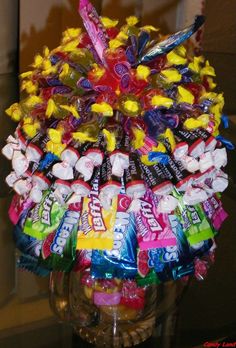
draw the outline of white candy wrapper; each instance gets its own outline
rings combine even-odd
[[[186,191],[183,197],[183,200],[184,204],[189,205],[194,205],[205,201],[208,199],[208,195],[207,195],[206,191],[200,188],[197,188],[189,187]]]
[[[84,181],[87,181],[91,179],[94,169],[94,162],[86,156],[82,156],[77,162],[75,166],[75,168],[78,172],[82,174],[84,178]]]
[[[24,174],[27,170],[29,166],[29,162],[25,156],[20,152],[22,151],[14,151],[14,152],[12,160],[12,167],[14,171],[15,171],[17,176],[20,176]]]
[[[189,156],[183,156],[180,160],[185,169],[191,173],[194,173],[199,170],[199,164],[198,160],[193,157]]]
[[[200,172],[203,173],[205,172],[213,166],[214,166],[214,162],[213,157],[211,152],[206,152],[204,153],[200,156],[199,165]]]
[[[220,148],[222,149],[217,149],[213,151],[212,155],[214,163],[215,168],[220,169],[221,167],[225,167],[227,164],[227,153],[225,148]]]
[[[158,211],[158,212],[162,213],[166,213],[168,214],[172,212],[176,208],[178,204],[178,200],[174,197],[170,195],[165,195],[167,196],[163,196],[160,200],[157,207]]]
[[[60,179],[63,180],[69,180],[73,179],[73,168],[66,162],[59,162],[61,163],[56,163],[52,168],[52,173],[55,177]]]

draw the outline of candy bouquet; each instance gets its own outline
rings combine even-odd
[[[30,71],[21,74],[21,87],[23,99],[6,110],[7,115],[19,123],[14,134],[9,136],[2,152],[12,163],[12,172],[6,177],[6,182],[15,192],[9,211],[10,218],[14,225],[14,236],[17,246],[22,253],[18,262],[19,267],[45,276],[53,271],[82,272],[81,282],[88,300],[98,308],[108,313],[108,306],[122,308],[129,320],[137,318],[146,305],[146,287],[195,274],[197,278],[203,279],[213,258],[215,247],[215,237],[227,215],[222,206],[220,195],[228,186],[228,175],[223,171],[227,163],[226,147],[233,148],[232,144],[220,135],[218,129],[221,123],[227,126],[227,117],[221,114],[224,103],[223,95],[215,92],[214,69],[202,56],[193,56],[191,47],[186,41],[204,22],[203,16],[197,16],[194,23],[185,29],[170,36],[162,36],[155,27],[147,25],[140,28],[137,17],[130,16],[121,28],[117,27],[118,21],[99,16],[88,0],[81,0],[78,8],[87,32],[77,28],[67,29],[63,34],[60,46],[50,51],[46,47],[42,55],[36,55]]]

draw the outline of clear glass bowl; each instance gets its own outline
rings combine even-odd
[[[130,347],[139,344],[147,339],[152,335],[156,322],[161,319],[176,302],[182,293],[186,283],[180,281],[170,282],[160,285],[149,285],[144,288],[145,306],[141,309],[136,309],[128,307],[122,304],[115,305],[95,305],[93,299],[94,293],[98,291],[108,293],[117,292],[122,286],[122,281],[117,281],[117,287],[112,289],[108,288],[106,282],[102,281],[97,281],[92,284],[86,284],[83,272],[72,272],[68,273],[60,272],[52,272],[50,279],[50,304],[53,311],[60,321],[65,321],[71,323],[76,333],[84,340],[99,347]],[[128,296],[132,297],[132,290]]]

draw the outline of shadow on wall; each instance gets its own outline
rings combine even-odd
[[[64,0],[57,5],[52,5],[44,24],[43,29],[37,30],[37,13],[31,13],[31,21],[32,23],[28,31],[24,31],[24,18],[28,17],[26,21],[29,21],[29,13],[21,13],[20,48],[20,71],[25,71],[32,62],[36,53],[41,52],[44,46],[47,46],[51,49],[57,46],[60,41],[62,31],[69,27],[83,27],[81,19],[77,11],[77,8],[79,0]],[[169,0],[149,1],[143,0],[142,23],[155,25],[160,27],[164,33],[170,32],[175,30],[176,8],[180,0]],[[133,0],[128,1],[106,0],[91,0],[98,12],[105,16],[120,19],[121,23],[124,23],[126,17],[134,14],[137,1]],[[27,7],[24,7],[24,12],[26,11]]]
[[[175,20],[177,7],[180,1],[181,0],[158,0],[160,1],[152,0],[143,0],[142,5],[142,17],[141,21],[143,25],[147,24],[156,26],[161,28],[164,33],[170,33],[173,29],[173,22],[175,28]],[[134,15],[136,12],[136,3],[139,2],[134,0],[130,1],[122,0],[124,1],[108,0],[104,2],[102,14],[112,18],[119,18],[123,23],[126,16]]]
[[[44,28],[41,30],[37,30],[35,24],[32,24],[29,32],[22,31],[24,26],[24,24],[21,25],[20,32],[20,70],[25,71],[32,62],[35,54],[42,51],[43,47],[47,46],[51,49],[60,43],[61,31],[65,28],[62,28],[62,12],[64,17],[68,17],[72,16],[76,10],[73,6],[74,0],[69,0],[70,6],[69,8],[62,4],[52,7],[48,15]],[[21,13],[21,21],[24,21],[24,17],[30,15],[26,13]],[[36,18],[36,14],[32,12],[32,23]],[[74,26],[74,20],[73,16],[71,21]]]

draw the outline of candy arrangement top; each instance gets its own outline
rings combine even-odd
[[[232,148],[232,144],[219,135],[219,124],[228,121],[221,115],[224,102],[223,95],[215,92],[214,69],[202,56],[194,56],[185,41],[203,24],[203,16],[197,16],[193,25],[173,35],[164,37],[152,26],[139,27],[137,17],[126,18],[126,23],[119,30],[118,21],[99,17],[88,0],[81,0],[79,10],[87,33],[78,28],[67,29],[63,34],[60,46],[50,51],[46,47],[42,55],[36,54],[31,70],[22,74],[21,88],[24,98],[8,108],[5,112],[18,123],[14,136],[9,136],[2,152],[12,163],[12,172],[6,177],[6,183],[16,192],[9,211],[10,217],[15,226],[14,233],[17,245],[23,253],[19,265],[40,274],[57,269],[66,271],[88,267],[94,278],[134,278],[138,275],[140,283],[145,279],[163,281],[205,271],[215,247],[214,237],[227,215],[222,208],[219,193],[224,191],[228,184],[228,176],[223,170],[227,162],[226,146]]]

